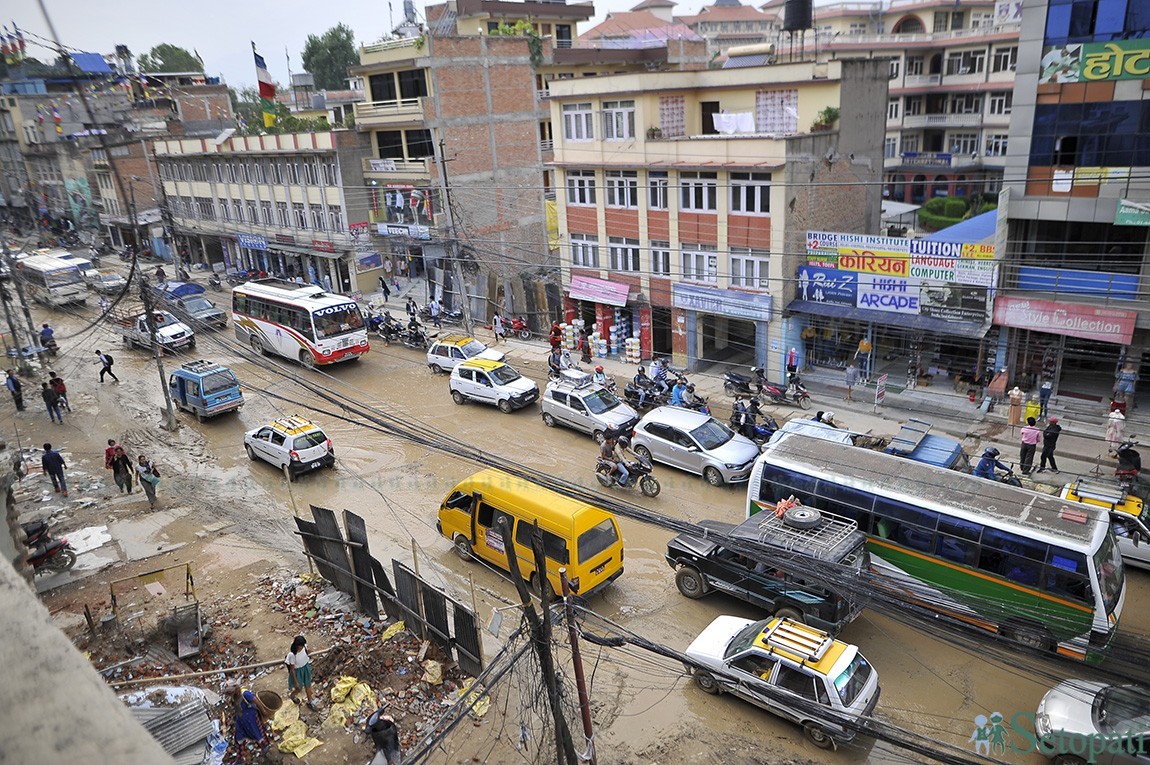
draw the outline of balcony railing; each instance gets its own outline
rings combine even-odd
[[[356,124],[385,121],[406,118],[419,117],[423,112],[423,98],[412,98],[390,101],[366,102],[358,102],[353,105]]]
[[[938,86],[941,82],[942,74],[922,74],[918,75],[906,75],[903,81],[902,87],[927,87]]]
[[[554,140],[540,140],[540,150],[543,152],[554,152]]]
[[[996,26],[979,27],[946,32],[910,34],[855,34],[845,33],[836,35],[830,45],[849,44],[911,44],[939,42],[943,43],[970,38],[984,38],[988,36],[1004,34],[1019,34],[1021,24],[1015,23]]]
[[[362,163],[363,173],[372,175],[421,176],[429,175],[429,159],[414,159],[410,160],[400,159],[381,159],[365,158]]]
[[[984,156],[979,154],[944,152],[905,152],[898,156],[887,157],[884,163],[887,168],[908,167],[966,168],[974,166],[983,166],[991,168],[1002,168],[1005,163],[1005,156]]]
[[[983,115],[979,113],[969,114],[942,114],[908,115],[903,117],[902,128],[933,128],[978,127],[982,125]]]

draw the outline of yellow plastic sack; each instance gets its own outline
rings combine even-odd
[[[381,636],[381,641],[386,641],[395,636],[399,632],[405,629],[405,624],[403,620],[396,622],[387,628]]]
[[[352,676],[341,676],[331,689],[330,694],[333,703],[341,702],[356,685],[358,683],[358,679]]]
[[[323,743],[316,738],[308,736],[306,723],[302,720],[297,720],[289,726],[283,732],[279,746],[281,752],[290,753],[301,758]]]
[[[332,707],[327,717],[322,724],[323,728],[336,729],[345,727],[348,722],[348,717],[343,707],[338,705]]]
[[[459,692],[460,697],[468,695],[467,702],[470,704],[475,703],[471,708],[470,714],[477,718],[481,718],[486,714],[490,707],[490,698],[484,693],[482,694],[478,691],[469,691],[475,682],[475,678],[468,678]],[[479,700],[476,702],[477,696]]]
[[[437,685],[441,683],[443,678],[443,673],[442,666],[438,661],[428,659],[423,663],[424,673],[421,680],[432,685]]]
[[[273,731],[279,731],[285,729],[300,719],[299,705],[292,703],[289,699],[275,714],[270,724]]]

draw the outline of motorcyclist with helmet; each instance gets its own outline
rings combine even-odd
[[[997,459],[1000,455],[1000,451],[997,448],[989,447],[984,452],[973,472],[973,475],[991,480],[997,480],[996,469],[1002,470],[1008,473],[1012,472],[1011,468],[1005,465]]]
[[[638,406],[642,408],[645,404],[645,400],[647,393],[653,382],[647,375],[644,367],[640,365],[636,373],[633,378],[633,384],[639,392]]]
[[[604,371],[604,367],[601,365],[596,365],[592,378],[593,384],[598,387],[607,388],[612,387]]]
[[[683,406],[694,409],[699,408],[702,402],[700,398],[695,395],[695,385],[692,383],[686,383],[682,396]]]
[[[672,389],[670,403],[673,406],[683,407],[687,405],[684,400],[684,395],[687,386],[684,378],[679,378]]]
[[[665,360],[657,359],[651,363],[652,375],[652,381],[655,387],[660,394],[666,395],[671,388],[667,380],[667,366]]]

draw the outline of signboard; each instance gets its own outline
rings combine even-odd
[[[1125,345],[1131,342],[1137,316],[1136,312],[1098,306],[1010,297],[998,297],[994,303],[994,324]]]
[[[1123,199],[1118,202],[1113,225],[1126,226],[1150,226],[1150,202],[1137,202]]]
[[[420,225],[405,225],[399,224],[379,223],[377,226],[377,233],[382,236],[391,237],[407,237],[413,239],[427,240],[431,239],[429,227]]]
[[[697,287],[676,283],[672,284],[672,306],[686,310],[758,321],[770,321],[772,300],[770,295],[729,290]]]
[[[370,170],[372,172],[396,172],[396,165],[394,159],[368,159]]]
[[[1150,78],[1150,40],[1142,38],[1107,42],[1072,44],[1044,47],[1039,72],[1039,84],[1090,82],[1121,80],[1141,80]]]
[[[382,265],[382,259],[380,253],[376,252],[361,254],[357,257],[356,264],[356,272],[360,273],[380,268]]]
[[[330,253],[335,253],[335,248],[334,243],[324,240],[312,240],[312,248],[319,251]]]
[[[857,291],[858,275],[833,268],[818,267],[808,265],[799,267],[798,272],[799,298],[806,301],[844,305],[854,307],[857,299]]]
[[[237,234],[236,238],[240,247],[255,250],[267,250],[267,238],[261,235],[243,234]]]
[[[920,314],[920,290],[918,284],[904,278],[882,276],[871,274],[859,274],[857,308],[915,315]]]
[[[886,387],[888,380],[888,374],[884,374],[880,375],[877,379],[875,394],[875,407],[884,404]]]
[[[296,242],[296,238],[292,235],[276,234],[274,238],[274,242],[281,244],[294,245]]]

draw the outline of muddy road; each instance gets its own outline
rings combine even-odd
[[[471,601],[473,580],[481,618],[517,599],[513,585],[499,572],[459,560],[435,529],[437,505],[456,482],[479,468],[472,462],[370,430],[294,383],[298,379],[320,382],[350,399],[368,402],[410,423],[487,452],[495,461],[510,460],[601,492],[591,472],[597,448],[588,435],[542,425],[537,405],[506,416],[491,406],[453,404],[446,377],[430,373],[418,352],[379,343],[365,359],[322,373],[309,372],[282,359],[262,360],[283,365],[289,376],[272,375],[237,344],[231,331],[203,334],[194,355],[230,365],[245,386],[246,406],[238,413],[200,424],[183,414],[179,433],[161,433],[156,426],[162,400],[157,373],[142,350],[127,350],[104,329],[69,338],[90,311],[45,314],[64,337],[57,369],[68,381],[77,415],[62,426],[49,425],[37,398],[28,395],[30,412],[15,420],[23,438],[39,443],[45,433],[65,442],[77,458],[99,460],[104,439],[112,434],[158,452],[174,470],[164,491],[197,497],[204,513],[240,520],[254,542],[294,555],[300,548],[290,516],[312,504],[355,511],[366,518],[375,557],[411,561],[413,540],[422,572],[464,602]],[[879,743],[825,752],[806,742],[798,728],[728,696],[713,697],[700,692],[673,663],[637,652],[589,647],[585,662],[594,669],[593,700],[601,762],[633,763],[890,762],[927,759]],[[1051,681],[1025,668],[985,660],[976,644],[965,649],[932,638],[869,610],[841,635],[858,646],[879,672],[882,692],[877,713],[886,720],[970,752],[975,716],[1033,711]],[[622,518],[626,547],[626,574],[590,604],[598,612],[649,639],[681,650],[715,617],[724,613],[761,619],[761,612],[718,593],[695,602],[681,596],[663,556],[670,532]],[[288,413],[315,419],[333,439],[338,457],[337,469],[304,477],[289,485],[278,471],[263,462],[249,463],[242,442],[244,432]],[[655,499],[626,491],[624,498],[681,519],[738,521],[744,514],[744,487],[712,488],[699,478],[656,465],[663,492]],[[1128,568],[1129,588],[1122,631],[1142,636],[1147,630],[1148,580],[1143,572]],[[539,383],[546,379],[543,346],[518,344],[509,349],[510,362]],[[95,348],[113,351],[122,385],[96,383]],[[1008,752],[1002,759],[1022,763],[1046,762],[1039,755]],[[13,421],[12,403],[5,400],[5,419]],[[485,634],[489,654],[498,641]]]

